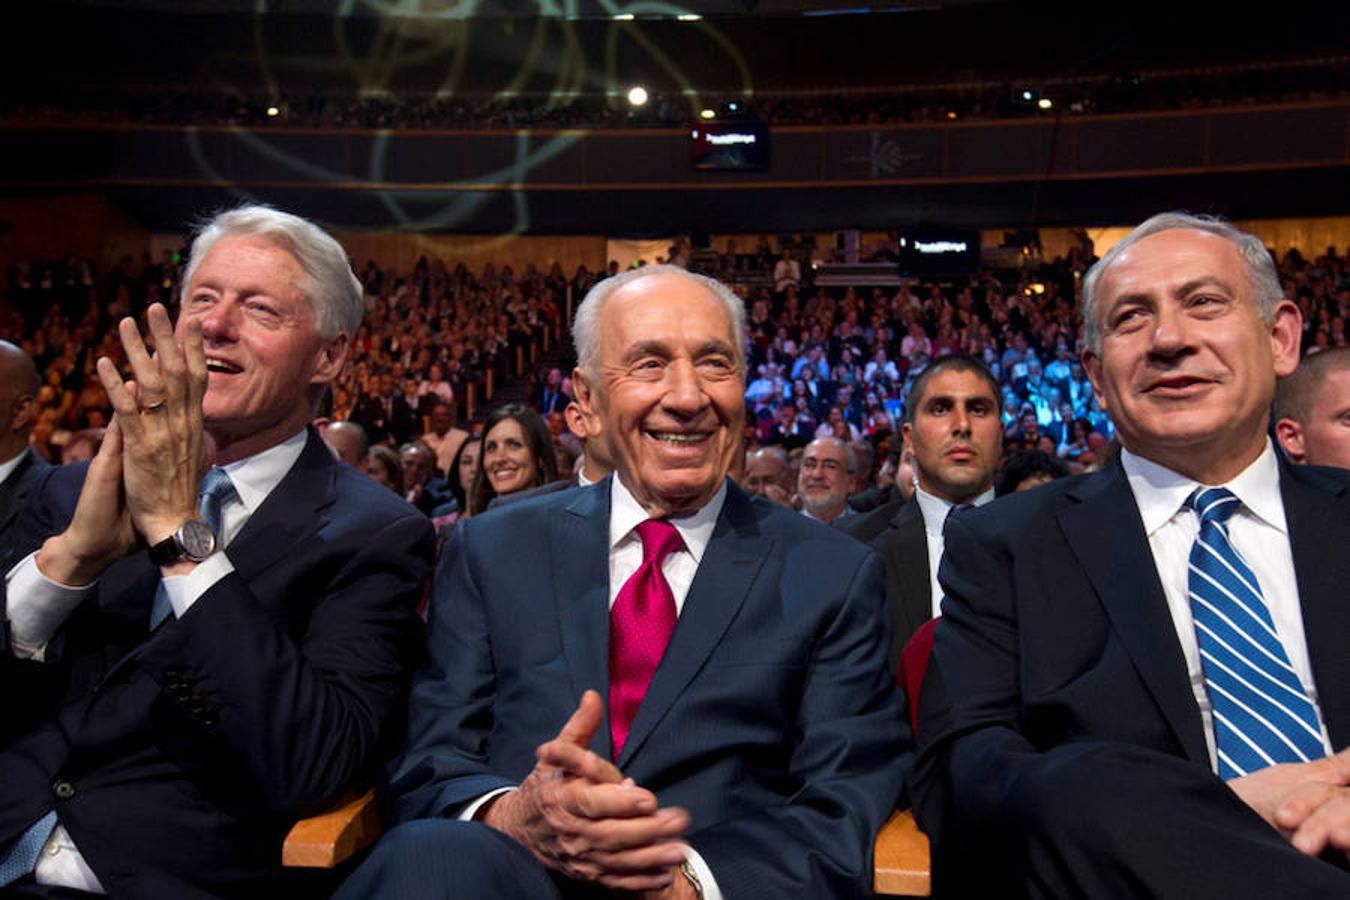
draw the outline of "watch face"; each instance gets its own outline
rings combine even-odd
[[[184,554],[189,558],[195,561],[201,561],[208,557],[215,549],[215,537],[210,527],[202,521],[193,519],[183,523],[178,535]]]

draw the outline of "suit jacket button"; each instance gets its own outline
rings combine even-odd
[[[64,800],[68,800],[72,798],[76,792],[73,784],[65,780],[58,780],[53,783],[52,788],[53,792],[57,798]]]

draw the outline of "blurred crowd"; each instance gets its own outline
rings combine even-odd
[[[899,440],[911,385],[932,361],[957,352],[983,361],[1000,385],[1006,480],[1064,474],[1099,467],[1112,450],[1114,435],[1079,362],[1082,336],[1075,290],[1094,257],[1090,243],[1038,268],[946,280],[904,280],[896,287],[827,287],[814,284],[812,260],[796,247],[773,249],[765,238],[754,252],[739,252],[734,243],[701,265],[745,297],[747,312],[747,425],[740,477],[752,490],[800,507],[796,489],[803,450],[816,437],[833,436],[848,444],[857,463],[847,490],[862,507],[877,489],[905,485],[909,477]],[[404,273],[371,261],[355,267],[366,295],[366,321],[353,339],[351,361],[317,420],[335,453],[400,493],[443,526],[486,507],[501,495],[577,478],[585,459],[584,431],[569,418],[571,360],[556,345],[566,332],[566,297],[581,298],[597,279],[616,272],[564,271],[558,266],[467,266],[424,257]],[[9,317],[0,323],[0,337],[15,342],[34,360],[43,379],[31,445],[54,463],[90,458],[98,446],[110,409],[93,367],[103,354],[121,363],[115,324],[123,315],[139,316],[150,303],[175,298],[181,274],[175,253],[123,260],[102,278],[91,261],[75,257],[15,264],[8,274]],[[1303,311],[1305,352],[1347,345],[1346,317],[1350,312],[1350,254],[1331,248],[1311,259],[1291,249],[1276,257],[1286,293]],[[886,247],[864,248],[864,259],[885,260]],[[669,260],[681,265],[688,251],[674,246]],[[555,353],[532,362],[551,341]],[[594,477],[607,470],[595,459]]]

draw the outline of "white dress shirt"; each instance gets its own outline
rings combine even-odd
[[[916,484],[914,497],[919,506],[924,525],[929,566],[930,581],[931,617],[940,617],[943,593],[938,580],[939,567],[945,546],[943,533],[946,519],[956,504],[928,493]],[[982,506],[994,498],[994,492],[992,488],[975,497],[971,505]]]
[[[643,545],[635,527],[650,517],[616,475],[611,479],[609,529],[609,584],[608,605],[612,608],[622,587],[643,563]],[[678,617],[681,611],[725,501],[727,488],[725,480],[710,502],[692,515],[670,519],[682,538],[684,546],[669,553],[663,561],[662,570],[674,598]],[[693,847],[685,845],[686,857],[699,879],[705,900],[722,900],[722,895],[710,867]],[[488,801],[515,788],[500,788],[485,794],[464,808],[457,818],[467,821]]]
[[[16,564],[7,574],[7,614],[11,630],[11,651],[17,657],[43,660],[47,643],[94,586],[70,587],[51,580],[38,569],[35,551]],[[234,486],[237,494],[222,505],[219,545],[223,550],[237,536],[252,515],[298,460],[307,440],[307,431],[302,431],[276,446],[224,467]],[[102,895],[105,891],[62,825],[58,823],[46,844],[33,874],[39,884],[74,888]],[[234,570],[225,552],[217,552],[194,568],[190,574],[161,579],[176,617],[181,617],[214,584]]]
[[[1331,747],[1313,681],[1283,503],[1279,485],[1279,464],[1269,441],[1261,456],[1225,486],[1242,504],[1228,521],[1229,541],[1255,575],[1276,630],[1293,667],[1310,698],[1321,730],[1324,748],[1330,755]],[[1189,555],[1200,530],[1198,516],[1183,505],[1199,483],[1123,449],[1122,463],[1137,504],[1180,645],[1184,654],[1192,691],[1199,707],[1212,767],[1217,771],[1212,707],[1209,700],[1188,595]]]

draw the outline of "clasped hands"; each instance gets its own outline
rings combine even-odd
[[[1336,754],[1311,762],[1274,765],[1226,783],[1246,803],[1286,837],[1297,850],[1311,856],[1318,856],[1330,848],[1350,858],[1350,748]]]
[[[597,882],[611,889],[635,892],[649,900],[696,897],[693,887],[677,870],[685,858],[685,845],[678,840],[691,823],[687,812],[678,808],[658,808],[656,796],[624,776],[617,767],[587,749],[604,716],[603,703],[598,693],[587,690],[575,712],[555,739],[538,747],[536,766],[516,790],[494,799],[479,815],[481,821],[506,833],[530,850],[543,865],[578,881]]]
[[[156,351],[151,355],[133,319],[125,318],[119,324],[119,335],[134,377],[125,382],[109,357],[97,360],[97,373],[115,411],[99,451],[92,460],[69,528],[46,541],[37,559],[39,569],[49,578],[72,587],[90,584],[112,563],[136,549],[141,541],[151,546],[172,535],[183,521],[197,515],[200,478],[205,468],[206,452],[202,408],[208,376],[199,322],[188,321],[184,343],[179,344],[165,306],[153,303],[146,315]]]

